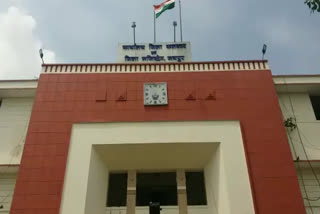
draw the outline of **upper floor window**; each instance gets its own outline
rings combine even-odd
[[[150,202],[159,202],[161,206],[177,205],[177,193],[176,172],[167,172],[163,173],[137,173],[137,185],[136,206],[148,206]]]
[[[117,207],[126,206],[127,186],[127,173],[110,173],[109,176],[108,192],[107,197],[107,207]]]
[[[141,173],[137,173],[136,194],[136,206],[148,206],[150,202],[158,202],[162,206],[174,206],[178,205],[178,192],[177,187],[176,172],[159,172],[153,173],[143,172]],[[207,205],[206,191],[204,173],[203,171],[190,171],[185,173],[186,179],[187,203],[189,206],[198,205]],[[109,173],[109,181],[107,199],[107,207],[119,207],[126,206],[127,186],[127,173]]]
[[[320,96],[310,96],[310,99],[312,104],[316,119],[319,120],[320,120]]]
[[[204,172],[202,171],[198,172],[186,172],[186,178],[187,198],[187,204],[190,205],[207,205],[206,193],[205,186]]]

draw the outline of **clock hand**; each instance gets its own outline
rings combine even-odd
[[[159,95],[154,95],[152,96],[154,100],[157,100],[159,97]]]
[[[159,96],[157,93],[153,93],[152,96],[152,98],[156,100],[157,98],[158,100]]]

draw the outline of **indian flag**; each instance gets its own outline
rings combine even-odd
[[[171,9],[175,7],[175,0],[168,0],[164,2],[159,5],[154,5],[155,15],[156,13],[156,18],[157,18],[165,11],[169,9]]]

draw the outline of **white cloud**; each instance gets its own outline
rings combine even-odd
[[[319,48],[318,40],[318,36],[320,32],[319,29],[307,27],[307,26],[284,17],[276,19],[270,19],[263,24],[265,25],[259,25],[258,30],[263,33],[263,36],[270,42],[281,47],[301,49],[307,48],[308,50],[316,48]]]
[[[267,20],[261,21],[259,25],[257,25],[257,30],[268,46],[267,56],[271,66],[272,70],[279,74],[293,73],[297,74],[308,73],[314,73],[319,74],[319,67],[317,63],[319,56],[320,44],[318,41],[320,32],[319,28],[313,27],[307,21],[295,19],[282,15],[280,16],[275,16]]]
[[[6,13],[0,14],[0,79],[33,79],[39,76],[39,73],[41,69],[41,60],[39,57],[39,50],[42,46],[41,40],[37,38],[34,32],[36,27],[36,22],[34,18],[21,9],[14,7],[10,7]],[[55,53],[50,50],[44,50],[44,58],[46,63],[55,63]]]
[[[297,34],[294,32],[296,31],[295,28],[292,28],[291,23],[284,19],[280,20],[279,20],[267,23],[266,26],[266,30],[265,32],[268,38],[273,42],[278,45],[291,45],[293,41],[294,43],[294,38]]]

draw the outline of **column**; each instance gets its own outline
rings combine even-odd
[[[176,179],[177,177],[177,188],[178,198],[179,214],[186,214],[188,213],[187,208],[187,198],[186,183],[185,170],[181,169],[177,170]]]
[[[135,170],[132,170],[128,171],[127,189],[127,212],[125,213],[130,214],[135,214],[136,196],[136,172]]]

